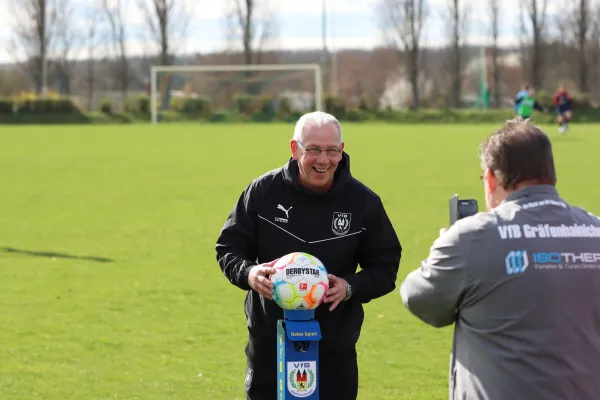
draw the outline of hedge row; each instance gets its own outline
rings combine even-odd
[[[360,123],[380,123],[431,124],[501,124],[512,117],[510,110],[479,111],[455,110],[426,110],[414,112],[392,111],[369,112],[354,110],[347,113],[345,118],[341,118],[342,122],[350,121]],[[149,115],[138,115],[130,113],[115,113],[107,114],[99,112],[77,114],[42,114],[28,113],[0,114],[0,124],[88,124],[111,123],[121,124],[148,123],[150,119]],[[223,111],[212,114],[210,119],[202,118],[190,114],[186,114],[173,111],[167,111],[160,114],[160,123],[183,122],[212,123],[222,123],[283,122],[294,123],[301,114],[292,112],[288,117],[269,120],[255,116],[249,116],[233,112]],[[576,114],[575,119],[576,123],[600,123],[600,113],[585,112]],[[539,114],[534,116],[535,123],[550,124],[555,123],[555,117],[551,114]]]
[[[429,124],[433,123],[448,124],[455,123],[478,124],[501,123],[514,117],[511,109],[487,110],[442,110],[435,109],[414,111],[404,110],[394,110],[388,111],[384,110],[370,111],[354,109],[341,114],[336,115],[340,121],[361,122],[379,122],[416,124],[423,123]],[[301,114],[297,112],[290,113],[284,117],[275,115],[271,117],[260,114],[251,116],[229,111],[221,111],[213,113],[208,117],[204,117],[171,111],[159,113],[159,121],[164,122],[191,121],[199,121],[211,123],[270,122],[295,122]],[[600,110],[588,110],[575,114],[575,120],[579,123],[600,123]],[[556,119],[555,114],[550,112],[545,114],[540,113],[534,114],[533,119],[536,123],[554,123]]]
[[[110,101],[100,101],[99,113],[83,113],[71,100],[64,98],[32,98],[0,99],[0,123],[92,123],[105,122],[128,123],[150,121],[150,104],[148,96],[135,96],[126,100],[124,113],[115,113]],[[211,123],[230,122],[293,122],[299,118],[301,112],[292,110],[290,102],[286,99],[277,99],[267,96],[238,95],[229,109],[217,109],[209,99],[204,97],[184,98],[172,98],[168,109],[159,113],[160,120],[164,122],[191,121],[199,121]],[[342,100],[330,95],[324,95],[324,109],[344,121],[363,122],[420,123],[500,123],[514,116],[511,109],[494,109],[490,110],[470,109],[423,109],[418,111],[404,110],[383,110],[371,109],[364,98],[351,107]],[[578,97],[574,108],[575,120],[583,123],[600,122],[600,109],[590,107],[584,98]],[[535,113],[534,120],[540,123],[554,123],[555,117],[551,106],[547,114]],[[545,104],[552,101],[546,97],[550,95],[540,92],[540,103]]]
[[[11,114],[15,113],[28,114],[79,114],[80,112],[79,108],[70,99],[66,98],[5,98],[0,100],[0,114]]]
[[[186,120],[202,120],[210,122],[246,122],[250,121],[263,122],[296,120],[301,113],[292,111],[290,103],[287,99],[278,99],[268,96],[252,96],[244,94],[235,97],[233,105],[227,110],[217,109],[210,99],[205,97],[185,98],[176,98],[171,100],[169,109],[161,112],[160,117],[169,120],[174,120],[173,115],[179,114]],[[382,110],[371,107],[365,98],[361,97],[358,101],[351,105],[342,99],[325,93],[323,100],[324,109],[341,120],[350,121],[378,121],[414,123],[431,123],[435,122],[450,123],[494,123],[514,117],[510,108],[489,110],[473,109],[424,109],[416,112],[409,110]],[[574,99],[574,111],[579,122],[600,122],[600,109],[592,107],[587,96],[583,95],[576,95]],[[540,91],[538,95],[540,101],[549,111],[545,114],[538,113],[533,117],[540,122],[554,122],[555,118],[552,105],[552,93]]]
[[[12,98],[0,98],[0,114],[19,112],[24,113],[52,113],[67,114],[80,112],[79,107],[68,98],[53,96],[46,98],[37,98],[33,96]],[[279,99],[272,96],[254,96],[246,94],[234,95],[233,103],[226,111],[248,116],[261,115],[270,119],[276,116],[285,116],[292,113],[290,101],[285,98]],[[179,97],[170,99],[169,110],[185,114],[200,116],[206,119],[212,119],[213,114],[221,112],[220,107],[216,107],[210,98],[200,96],[183,98]],[[358,118],[356,111],[376,113],[382,111],[370,105],[364,96],[359,98],[357,102],[351,105],[343,99],[326,93],[323,97],[323,104],[326,111],[342,118],[347,114],[353,119]],[[136,114],[150,114],[150,98],[146,95],[128,97],[125,102],[125,112]],[[576,112],[595,110],[586,94],[575,94],[573,107]],[[545,107],[552,109],[552,93],[541,90],[537,94],[538,101]],[[115,112],[111,100],[105,99],[100,101],[98,111],[109,113]],[[313,103],[310,108],[315,108]]]

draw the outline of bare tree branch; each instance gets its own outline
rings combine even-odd
[[[110,33],[113,55],[117,60],[116,76],[114,80],[115,88],[120,88],[123,102],[123,104],[126,98],[130,83],[130,69],[127,51],[126,19],[124,6],[122,0],[116,0],[116,4],[113,8],[108,4],[108,0],[102,0],[102,6],[110,28]]]
[[[421,54],[421,40],[426,20],[428,16],[428,10],[424,0],[382,0],[379,6],[381,21],[385,32],[389,32],[393,39],[397,48],[404,53],[406,69],[412,89],[412,109],[418,109],[420,105],[420,99],[419,80],[421,65],[420,52]]]
[[[570,68],[576,77],[580,92],[589,92],[588,84],[589,80],[588,74],[589,70],[590,46],[591,44],[594,25],[599,23],[593,17],[589,0],[577,0],[577,3],[571,1],[566,4],[564,12],[558,17],[556,22],[559,28],[564,45],[576,49],[577,56],[577,64]]]
[[[595,95],[597,96],[600,88],[597,83],[600,81],[600,3],[599,3],[591,10],[592,18],[592,24],[590,28],[590,40],[591,54],[590,61],[591,69],[590,74],[591,82],[595,82]]]
[[[498,42],[500,26],[500,17],[499,0],[489,0],[489,16],[490,16],[492,39],[493,39],[491,53],[492,51],[492,69],[494,92],[494,107],[500,107],[501,98],[500,85],[500,76],[499,53],[499,46]]]
[[[95,108],[94,96],[96,87],[96,62],[97,55],[96,53],[99,42],[99,33],[101,26],[101,22],[102,10],[94,5],[90,5],[87,11],[87,16],[88,28],[85,40],[88,49],[87,64],[87,74],[86,78],[87,84],[87,105],[88,111],[93,111]]]
[[[71,94],[71,84],[74,60],[78,51],[82,48],[81,44],[83,43],[81,32],[77,32],[77,26],[74,22],[76,8],[70,0],[57,0],[58,17],[56,23],[56,33],[55,31],[56,47],[55,51],[56,67],[61,79],[61,91],[66,95]]]
[[[530,69],[529,74],[531,83],[534,87],[539,88],[543,78],[542,66],[544,61],[543,48],[547,26],[547,0],[521,0],[521,17],[523,32],[531,38],[530,65]]]
[[[590,29],[591,22],[590,19],[590,6],[588,0],[580,0],[577,24],[577,33],[579,57],[579,88],[581,92],[589,92],[588,83],[588,69],[587,52]]]
[[[190,22],[192,11],[184,0],[139,0],[140,7],[144,10],[147,23],[147,29],[159,48],[160,60],[161,65],[171,65],[176,51],[175,48],[178,43],[184,42],[186,32]]]
[[[36,93],[45,93],[48,85],[47,78],[48,57],[54,41],[55,28],[58,16],[56,4],[56,0],[20,0],[13,2],[9,2],[14,23],[13,39],[10,47],[16,60],[20,59],[19,54],[24,55],[28,69],[36,82]]]
[[[462,85],[464,64],[463,55],[463,48],[465,37],[467,37],[468,17],[468,8],[459,0],[449,0],[449,25],[451,32],[450,59],[451,61],[451,106],[456,107],[460,106],[462,95]]]
[[[232,0],[232,9],[229,14],[228,18],[236,23],[229,27],[235,26],[235,30],[241,33],[241,38],[243,53],[244,63],[248,65],[253,64],[260,64],[263,51],[265,46],[274,35],[275,21],[274,13],[267,2],[263,2],[263,8],[259,7],[256,0]]]

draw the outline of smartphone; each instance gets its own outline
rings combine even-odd
[[[459,199],[458,195],[456,194],[450,198],[449,203],[450,226],[460,219],[477,214],[478,210],[478,205],[477,200],[473,199]]]

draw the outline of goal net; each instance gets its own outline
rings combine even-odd
[[[175,113],[183,114],[191,119],[203,119],[214,120],[230,113],[245,115],[249,118],[257,118],[278,115],[317,110],[322,110],[322,79],[320,66],[316,64],[269,64],[265,65],[171,66],[153,66],[151,70],[150,95],[151,121],[155,124]]]

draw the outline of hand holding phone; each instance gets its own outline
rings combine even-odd
[[[459,199],[457,193],[450,198],[449,203],[450,225],[451,226],[460,219],[477,214],[478,210],[478,205],[477,200],[473,199]]]

